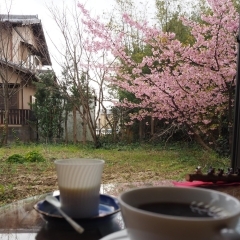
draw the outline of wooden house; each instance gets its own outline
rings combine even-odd
[[[34,141],[36,138],[36,131],[31,123],[34,122],[34,116],[31,110],[31,102],[34,101],[35,88],[33,83],[39,79],[38,76],[46,67],[51,65],[51,61],[41,21],[37,15],[0,15],[0,135],[4,133],[4,127],[6,127],[6,120],[8,123],[8,138],[10,141],[16,138],[22,141]]]

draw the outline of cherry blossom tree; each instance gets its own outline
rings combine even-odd
[[[214,136],[221,134],[222,123],[225,119],[228,123],[228,127],[231,127],[232,121],[233,98],[234,92],[236,73],[236,60],[237,48],[236,37],[238,29],[238,14],[233,5],[232,0],[207,0],[210,6],[212,11],[210,15],[202,15],[202,19],[201,23],[182,18],[181,19],[185,25],[191,28],[191,33],[195,40],[193,44],[185,44],[176,39],[174,33],[167,32],[163,32],[155,27],[151,27],[145,22],[137,22],[133,20],[125,13],[122,20],[142,33],[142,41],[146,46],[150,46],[152,51],[150,56],[144,57],[140,64],[131,58],[131,52],[126,50],[124,43],[124,36],[129,33],[123,31],[119,33],[111,32],[99,19],[95,19],[91,17],[86,9],[80,4],[78,5],[84,15],[85,19],[83,22],[88,28],[88,32],[97,36],[91,43],[92,49],[97,52],[103,49],[108,50],[111,55],[118,60],[115,65],[111,65],[111,71],[108,69],[108,79],[112,84],[133,94],[139,99],[139,103],[133,103],[126,100],[121,102],[121,106],[140,110],[130,116],[131,120],[128,124],[132,124],[135,119],[140,120],[149,116],[158,119],[163,119],[167,122],[187,128],[189,134],[193,136],[205,148],[210,149],[211,145],[216,143],[216,139]],[[131,72],[125,70],[122,66],[123,63],[131,67]],[[142,71],[146,66],[149,70],[147,74]],[[105,64],[104,68],[109,68]]]

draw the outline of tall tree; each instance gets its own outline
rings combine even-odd
[[[57,139],[61,139],[63,132],[62,126],[63,120],[63,112],[65,107],[64,103],[64,99],[62,97],[60,90],[56,84],[55,79],[55,75],[51,71],[47,73],[40,74],[40,78],[38,82],[35,83],[36,87],[36,91],[35,95],[36,99],[35,103],[32,104],[32,108],[35,116],[37,120],[38,134],[40,141],[42,138],[46,142],[53,142]]]
[[[75,5],[72,8],[66,4],[64,4],[61,11],[60,8],[53,5],[49,6],[49,10],[57,26],[61,33],[62,46],[58,45],[55,45],[62,58],[56,60],[64,72],[64,77],[58,76],[58,83],[61,88],[64,95],[75,108],[81,117],[83,124],[83,132],[86,132],[86,127],[87,127],[96,146],[99,146],[99,140],[96,131],[96,123],[100,116],[100,109],[105,107],[103,103],[106,85],[105,80],[107,71],[102,67],[106,65],[110,66],[113,59],[109,58],[106,51],[100,48],[97,45],[93,46],[92,41],[97,42],[98,37],[91,33],[87,34],[87,31],[81,12],[77,6],[77,2],[74,1]],[[85,136],[82,142],[87,142]]]
[[[210,150],[211,144],[215,143],[213,132],[217,130],[221,123],[222,115],[228,114],[228,121],[231,126],[231,119],[233,95],[236,73],[236,41],[235,37],[238,29],[238,14],[231,1],[227,0],[215,1],[209,1],[212,10],[211,14],[202,15],[202,23],[192,21],[183,18],[183,23],[191,29],[191,33],[195,40],[194,45],[186,45],[177,40],[174,33],[163,32],[157,28],[148,26],[146,23],[140,23],[135,21],[125,13],[123,20],[143,33],[142,41],[147,45],[151,45],[152,56],[145,56],[140,64],[132,59],[125,50],[125,45],[123,40],[126,33],[122,32],[113,38],[106,28],[90,16],[81,6],[82,12],[87,19],[85,22],[91,32],[101,39],[101,45],[107,49],[117,58],[121,60],[115,67],[116,77],[111,76],[111,82],[121,88],[133,93],[140,101],[140,103],[132,103],[126,100],[121,105],[130,108],[140,108],[139,112],[130,116],[132,120],[136,119],[140,120],[151,115],[159,119],[164,119],[173,121],[178,125],[184,125],[188,130],[189,134],[194,136],[196,140],[206,148]],[[123,62],[132,67],[132,74],[121,68]],[[145,65],[150,69],[151,73],[146,75],[142,70]]]

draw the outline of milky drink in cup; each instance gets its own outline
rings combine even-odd
[[[58,181],[58,185],[60,192],[60,198],[61,206],[62,210],[66,212],[70,216],[74,218],[90,218],[98,215],[99,203],[100,196],[99,194],[104,163],[104,160],[98,159],[94,159],[80,158],[78,159],[68,159],[56,160],[55,163],[57,173]]]

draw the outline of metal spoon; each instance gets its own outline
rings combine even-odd
[[[49,195],[50,196],[46,196],[45,200],[55,207],[58,211],[66,220],[76,231],[80,233],[80,234],[84,232],[84,228],[83,228],[77,223],[72,219],[62,210],[60,206],[61,206],[60,202],[54,197]]]

